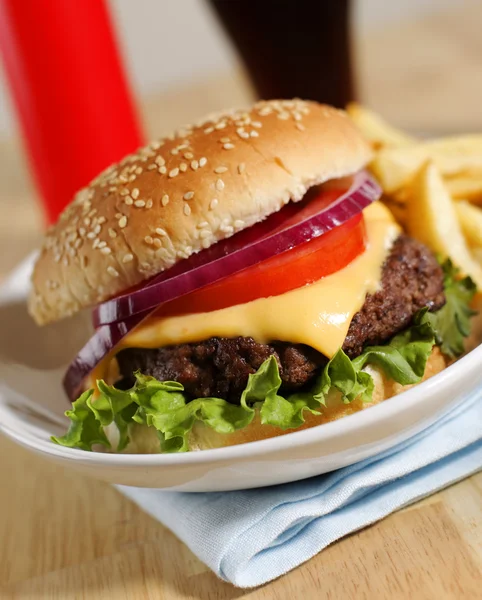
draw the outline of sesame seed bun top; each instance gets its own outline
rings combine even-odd
[[[178,130],[174,135],[155,141],[107,169],[77,195],[48,233],[33,272],[29,311],[38,324],[45,324],[106,300],[168,268],[178,261],[267,217],[288,202],[300,200],[310,186],[354,173],[364,166],[370,158],[369,147],[343,112],[327,106],[299,100],[257,102],[249,109],[231,111],[204,119],[201,123]]]

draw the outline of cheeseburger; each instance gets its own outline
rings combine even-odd
[[[261,101],[250,108],[216,115],[152,143],[107,169],[87,187],[79,192],[48,234],[33,272],[29,311],[40,326],[92,307],[94,333],[67,370],[63,384],[73,405],[66,414],[72,422],[65,436],[52,438],[57,444],[89,450],[102,446],[117,452],[175,452],[211,448],[258,440],[326,423],[374,405],[441,371],[464,350],[464,339],[469,333],[474,284],[416,240],[404,234],[380,199],[380,187],[364,169],[371,157],[370,148],[343,111],[309,101]]]

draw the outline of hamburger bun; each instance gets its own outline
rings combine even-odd
[[[202,123],[179,130],[174,135],[155,141],[107,169],[89,185],[80,191],[48,233],[33,272],[29,311],[37,323],[42,325],[73,314],[84,308],[100,303],[133,287],[195,253],[267,217],[288,202],[301,200],[310,186],[355,173],[370,160],[370,148],[343,111],[315,103],[298,100],[258,102],[247,110],[237,110],[204,119]]]
[[[365,369],[373,377],[375,386],[372,401],[368,403],[357,399],[348,404],[343,403],[339,394],[334,394],[328,399],[326,408],[321,407],[322,415],[314,415],[308,412],[304,413],[305,423],[298,428],[285,430],[269,425],[262,425],[258,413],[251,424],[244,428],[229,434],[221,434],[201,423],[196,423],[190,435],[189,444],[190,450],[202,450],[229,446],[266,439],[309,428],[327,423],[355,413],[380,403],[413,387],[413,385],[403,386],[386,377],[383,371],[375,366],[370,366]],[[123,453],[158,453],[160,449],[156,430],[145,426],[135,425],[130,430],[131,442]],[[449,360],[443,355],[438,347],[434,348],[427,362],[423,381],[442,371],[449,364]],[[113,446],[116,447],[118,434],[115,426],[107,429],[107,434]]]

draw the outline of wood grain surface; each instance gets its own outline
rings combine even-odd
[[[135,600],[222,599],[243,598],[272,600],[289,598],[344,599],[482,599],[482,473],[467,479],[342,540],[279,580],[255,590],[240,590],[220,581],[171,533],[106,484],[80,477],[35,456],[0,436],[0,599],[70,599]],[[482,129],[480,58],[482,54],[482,37],[476,24],[482,22],[482,4],[469,3],[467,9],[383,32],[357,44],[363,97],[391,117],[417,128],[435,129]],[[41,218],[17,141],[0,145],[0,277],[39,243]],[[250,98],[243,76],[237,73],[145,101],[143,108],[148,131],[160,133],[213,109],[241,104]],[[406,49],[420,45],[424,60],[412,62],[408,70]],[[474,93],[465,95],[464,110],[450,111],[462,86]],[[445,61],[447,69],[431,70],[432,53]],[[456,45],[452,32],[460,32]]]

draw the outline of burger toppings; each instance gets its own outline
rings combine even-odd
[[[299,280],[294,287],[304,285],[342,268],[364,251],[364,239],[362,227],[353,227],[359,220],[347,225],[381,194],[379,187],[364,171],[355,176],[350,189],[313,190],[300,205],[290,204],[268,218],[224,241],[218,243],[187,259],[159,275],[142,287],[98,306],[94,310],[94,322],[96,326],[124,320],[136,314],[155,309],[165,302],[176,300],[187,294],[258,264],[290,252],[284,259],[291,263],[294,249],[301,245],[305,248],[302,255],[313,254],[310,266],[310,276]],[[333,245],[338,244],[333,250],[323,238],[329,231],[341,229],[334,237]],[[349,247],[344,246],[350,238]],[[341,236],[345,241],[340,244]]]
[[[418,384],[423,377],[428,359],[435,345],[440,345],[449,356],[457,356],[469,329],[468,324],[471,314],[470,304],[475,292],[475,286],[470,278],[461,279],[449,261],[443,264],[446,304],[436,312],[429,312],[427,305],[413,316],[411,326],[394,336],[385,345],[367,346],[359,356],[351,360],[341,348],[323,367],[312,370],[320,357],[312,350],[290,345],[269,345],[269,356],[254,373],[249,375],[238,406],[218,397],[192,399],[179,381],[162,381],[138,371],[134,373],[135,383],[130,389],[124,390],[108,385],[102,380],[97,381],[98,395],[94,400],[94,389],[84,392],[73,404],[72,410],[66,412],[72,423],[64,437],[53,437],[53,441],[65,446],[91,450],[93,445],[99,444],[111,448],[103,428],[114,423],[120,433],[116,451],[124,450],[129,442],[129,423],[135,423],[152,427],[158,432],[161,452],[177,452],[189,450],[189,435],[195,422],[201,422],[219,433],[229,433],[245,427],[251,423],[256,413],[260,415],[261,423],[287,429],[297,428],[304,423],[304,413],[320,414],[328,399],[337,394],[344,403],[359,399],[365,402],[371,401],[375,383],[365,368],[369,365],[375,365],[383,370],[389,378],[402,385]],[[282,391],[283,380],[279,368],[280,350],[287,388],[298,375],[317,372],[310,384],[294,392]],[[436,295],[426,300],[434,309],[442,297],[436,290]],[[260,358],[258,345],[247,350],[252,360]],[[201,354],[210,348],[198,346],[188,350],[192,355],[199,350]],[[234,340],[233,346],[245,346],[246,341]],[[420,281],[421,290],[427,290],[422,277]],[[299,367],[292,369],[296,361]]]
[[[273,355],[276,360],[282,382],[280,392],[287,392],[303,388],[317,376],[320,366],[326,364],[327,360],[322,354],[306,345],[278,342],[270,344],[257,343],[251,338],[239,337],[232,339],[215,337],[201,342],[153,349],[139,348],[129,348],[121,351],[117,356],[123,387],[132,387],[135,382],[134,373],[138,371],[159,380],[173,380],[182,384],[188,397],[220,397],[237,404],[246,385],[249,375],[255,373],[266,359]],[[351,359],[360,355],[365,347],[382,344],[388,341],[396,334],[410,326],[416,313],[424,307],[434,310],[440,309],[445,302],[443,272],[432,253],[422,244],[403,234],[396,240],[383,267],[380,291],[368,296],[361,310],[353,318],[342,348]]]
[[[318,325],[317,338],[333,345],[333,352],[343,342],[323,333],[325,328],[331,325],[346,324],[345,335],[349,324],[348,320],[362,304],[368,286],[378,284],[387,241],[392,241],[397,228],[386,209],[372,202],[378,190],[363,175],[356,177],[351,190],[340,197],[339,193],[319,194],[300,207],[288,206],[288,215],[281,211],[259,225],[266,227],[261,235],[256,226],[208,249],[207,255],[199,254],[173,267],[170,271],[160,275],[157,282],[121,298],[114,300],[112,306],[122,306],[133,313],[128,319],[100,326],[69,367],[63,384],[71,400],[76,397],[85,378],[100,361],[120,343],[130,343],[124,337],[135,335],[163,335],[158,326],[159,320],[169,327],[169,316],[185,313],[192,321],[193,313],[207,311],[211,313],[217,308],[241,303],[250,307],[250,300],[281,295],[288,290],[300,288],[343,271],[343,267],[358,257],[367,264],[351,279],[352,293],[346,292],[347,297],[355,297],[343,307],[331,293],[332,309],[342,313],[335,321],[331,318]],[[244,270],[185,296],[185,286],[199,286],[204,274],[214,279],[219,278],[224,265],[237,264],[241,259]],[[365,253],[365,215],[361,218],[361,210],[367,201],[370,205],[366,210],[373,210],[374,228],[381,230],[373,247]],[[182,296],[159,307],[159,292],[161,288],[168,292]],[[245,318],[260,332],[254,321],[267,320],[258,314],[266,309],[258,307],[251,316]],[[156,302],[157,313],[150,317],[150,312],[138,312],[145,302],[149,305]],[[323,233],[327,215],[342,224]],[[239,328],[239,319],[225,314],[224,324]],[[311,241],[297,245],[290,237],[304,240],[306,231],[315,236]],[[210,260],[211,250],[215,255],[224,248],[230,251],[218,259]],[[187,320],[174,328],[177,335],[186,330]],[[311,305],[314,320],[318,320],[319,306]],[[248,270],[244,261],[246,256],[256,264]],[[293,341],[305,341],[293,339],[288,331],[283,339]],[[275,253],[274,248],[286,247],[285,253]],[[271,253],[271,258],[263,261],[264,251]],[[217,335],[224,337],[234,337],[240,333],[235,333]],[[220,328],[221,321],[216,313],[214,317]],[[200,336],[196,339],[208,339],[212,334]],[[282,309],[278,309],[273,314],[276,319]],[[241,332],[256,339],[256,335],[246,332]],[[308,329],[314,334],[311,324],[307,324]],[[210,321],[201,320],[206,327]],[[294,321],[283,319],[288,325]],[[306,292],[301,300],[306,303]],[[361,285],[352,284],[356,279]]]

